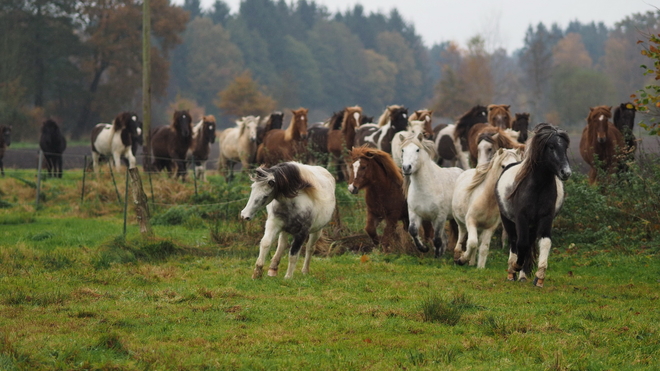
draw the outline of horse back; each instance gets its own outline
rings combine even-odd
[[[99,123],[92,129],[91,136],[91,140],[92,150],[97,153],[104,154],[108,154],[111,147],[111,143],[113,130],[112,129],[112,125],[103,123]]]

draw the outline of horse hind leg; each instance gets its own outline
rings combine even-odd
[[[448,238],[444,226],[445,228],[446,219],[440,219],[435,222],[433,226],[435,234],[434,237],[433,242],[435,250],[435,258],[440,258],[444,253],[446,249],[447,243]]]
[[[290,279],[293,277],[293,273],[295,269],[296,264],[301,251],[301,248],[306,239],[307,239],[308,235],[307,233],[302,233],[294,236],[293,241],[291,247],[289,258],[289,264],[287,268],[287,272],[284,278],[286,279]]]
[[[549,253],[551,248],[551,239],[548,237],[543,237],[538,240],[539,254],[539,260],[538,267],[535,278],[533,284],[538,287],[543,287],[545,277],[546,269],[547,271]]]
[[[305,254],[305,258],[304,262],[301,273],[305,275],[309,273],[309,267],[311,260],[311,258],[315,251],[315,245],[321,235],[321,231],[320,230],[310,235],[307,244]]]
[[[280,232],[278,242],[277,249],[275,253],[271,259],[271,263],[268,272],[268,276],[273,277],[277,276],[277,274],[281,257],[287,245],[287,236],[284,232]]]
[[[421,223],[421,218],[420,218],[409,210],[410,222],[408,229],[408,231],[412,238],[416,246],[419,251],[425,253],[429,251],[429,248],[425,246],[423,242],[419,239],[419,227]]]
[[[478,245],[478,232],[476,224],[473,220],[469,219],[465,221],[466,223],[467,236],[466,249],[462,254],[456,263],[460,265],[465,265],[469,260],[469,265],[475,265],[476,256],[475,251]]]

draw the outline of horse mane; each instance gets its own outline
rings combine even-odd
[[[588,116],[587,115],[587,120],[588,124],[592,123],[593,121],[597,120],[598,116],[603,115],[609,120],[612,116],[611,111],[611,106],[602,105],[600,106],[592,107]]]
[[[532,137],[528,142],[523,160],[521,163],[521,167],[514,180],[514,189],[509,196],[510,199],[517,192],[522,181],[533,172],[540,161],[548,141],[552,137],[556,135],[560,137],[570,144],[570,139],[567,132],[549,123],[540,123],[533,130],[534,135]]]
[[[113,119],[112,125],[115,132],[116,132],[120,131],[128,126],[129,121],[133,120],[137,120],[137,116],[134,112],[130,112],[126,111],[118,114],[114,120]]]
[[[298,131],[298,128],[296,128],[297,124],[297,118],[301,115],[305,115],[305,117],[308,113],[308,109],[302,108],[297,109],[299,110],[292,110],[293,115],[289,126],[286,130],[285,133],[285,140],[289,141],[294,139],[294,133]]]
[[[175,111],[173,115],[173,120],[171,124],[170,125],[171,128],[177,132],[179,132],[179,128],[177,124],[180,120],[188,120],[192,121],[188,110],[178,110],[180,111]]]
[[[300,191],[313,188],[312,183],[303,177],[299,166],[293,162],[285,162],[266,168],[262,166],[256,169],[254,174],[251,178],[253,182],[258,183],[274,180],[272,185],[275,198],[282,196],[288,198],[293,198],[297,196]]]
[[[264,128],[266,132],[272,129],[281,129],[284,114],[280,111],[275,111],[269,115]],[[280,120],[275,120],[276,117],[280,118],[278,119]]]
[[[504,156],[504,149],[500,148],[495,156],[491,160],[484,164],[480,165],[475,168],[475,174],[473,177],[472,181],[466,188],[467,193],[470,194],[478,186],[484,181],[488,173],[495,167],[500,167],[503,161],[506,156]]]
[[[399,105],[389,105],[391,106],[387,106],[383,113],[381,115],[378,120],[378,126],[381,127],[387,124],[391,117],[392,112],[397,109],[403,108],[403,106]]]
[[[484,123],[488,122],[486,114],[487,112],[487,107],[480,105],[476,105],[469,110],[460,117],[457,121],[455,125],[454,138],[463,138],[467,136],[470,130],[475,124],[480,123]]]
[[[353,117],[354,113],[358,113],[362,116],[362,108],[358,106],[353,106],[355,107],[347,107],[342,111],[343,113],[343,119],[342,119],[340,128],[341,128],[343,132],[346,132],[347,128],[346,124],[349,119]],[[356,128],[360,125],[359,121],[355,121],[354,129],[355,128]]]
[[[359,159],[364,158],[375,161],[384,171],[387,177],[395,180],[397,184],[403,184],[403,176],[399,167],[394,162],[388,153],[377,149],[365,146],[353,147],[351,154],[351,161],[354,162]]]
[[[329,120],[327,124],[327,126],[329,126],[331,130],[339,130],[343,127],[343,123],[345,119],[345,110],[339,110],[341,111],[334,112],[332,116]]]

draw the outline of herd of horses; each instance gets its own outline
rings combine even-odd
[[[234,163],[240,162],[243,170],[255,168],[248,203],[241,213],[242,219],[251,220],[259,208],[267,207],[268,216],[253,277],[260,278],[267,253],[277,238],[279,243],[267,274],[276,275],[280,258],[287,245],[287,234],[293,235],[287,279],[291,277],[303,243],[308,241],[303,273],[308,272],[313,247],[323,228],[332,218],[335,207],[335,189],[337,182],[346,181],[348,189],[353,195],[364,189],[367,211],[365,231],[375,245],[388,246],[397,242],[397,225],[401,221],[419,251],[428,252],[427,241],[433,245],[435,257],[441,257],[450,246],[444,223],[450,222],[449,230],[456,241],[453,252],[455,263],[485,267],[491,238],[500,225],[509,244],[508,280],[525,280],[538,260],[534,284],[542,288],[550,249],[552,221],[561,208],[565,196],[563,182],[572,175],[567,156],[569,138],[566,132],[550,124],[542,123],[529,130],[530,115],[526,113],[511,114],[509,105],[475,105],[453,123],[432,126],[433,111],[418,110],[409,115],[407,108],[398,105],[388,106],[377,120],[363,114],[361,107],[353,106],[334,113],[326,122],[309,125],[307,108],[293,109],[289,125],[283,129],[284,113],[274,112],[266,117],[245,116],[236,121],[236,126],[221,131],[217,136],[220,151],[218,169],[231,179]],[[599,172],[613,173],[626,170],[636,148],[636,140],[633,134],[635,107],[630,103],[623,103],[614,110],[608,106],[591,107],[580,143],[580,153],[590,167],[589,182],[595,183]],[[174,111],[171,125],[156,128],[152,133],[153,170],[165,170],[185,181],[188,162],[194,162],[194,176],[203,180],[211,146],[216,140],[216,124],[214,116],[205,116],[194,126],[189,111]],[[101,158],[113,159],[110,164],[119,167],[123,158],[130,169],[136,166],[135,152],[142,141],[142,125],[135,112],[121,112],[110,124],[98,124],[91,134],[92,166],[97,173]],[[42,125],[40,144],[50,176],[62,177],[62,155],[67,143],[55,122],[47,119]],[[1,160],[5,147],[10,144],[11,127],[0,127],[0,170],[4,171]],[[377,226],[385,220],[383,236],[378,237]]]

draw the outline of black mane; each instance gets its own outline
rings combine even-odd
[[[457,122],[454,134],[454,138],[461,138],[461,143],[465,151],[467,148],[467,136],[470,130],[475,124],[488,122],[487,107],[480,105],[476,105],[467,112],[460,117]],[[465,142],[463,145],[463,140]]]
[[[293,198],[297,196],[300,190],[312,187],[312,185],[304,179],[302,177],[298,166],[293,163],[287,162],[275,165],[269,168],[261,167],[256,170],[255,182],[271,180],[269,179],[272,174],[274,184],[272,184],[275,198],[282,196],[289,198]]]

